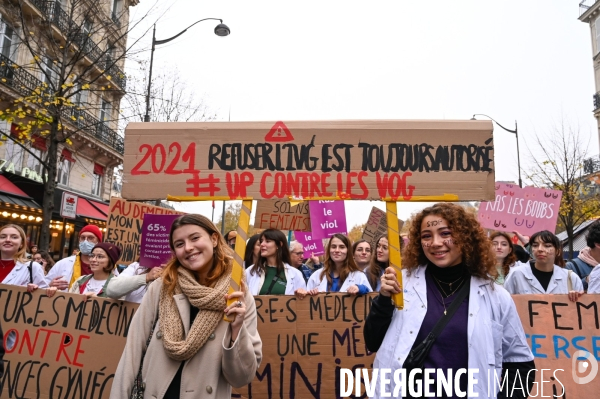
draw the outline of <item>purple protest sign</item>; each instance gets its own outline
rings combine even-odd
[[[144,214],[141,239],[140,252],[140,265],[147,267],[155,267],[168,262],[173,255],[169,245],[169,234],[173,221],[182,215],[166,215]]]
[[[314,255],[321,255],[325,253],[322,239],[313,239],[311,232],[294,231],[294,235],[296,240],[303,246],[303,251],[305,252],[304,257],[309,258]]]
[[[544,230],[555,231],[558,214],[562,195],[562,191],[530,187],[521,188],[516,185],[501,183],[496,183],[495,187],[496,195],[495,201],[480,203],[478,219],[483,227],[496,230],[508,232],[516,231],[524,235],[529,235]]]
[[[327,238],[337,233],[347,234],[347,230],[345,210],[345,205],[343,200],[334,201],[320,200],[318,201],[311,201],[309,206],[311,221],[311,230],[313,239],[323,238]]]

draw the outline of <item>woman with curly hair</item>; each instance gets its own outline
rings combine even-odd
[[[349,252],[351,248],[350,240],[344,234],[334,234],[329,240],[326,248],[325,255],[324,267],[312,274],[307,284],[308,295],[316,295],[320,292],[346,292],[353,295],[363,295],[372,291],[364,273],[358,269],[353,257]]]
[[[131,398],[134,386],[139,397],[169,398],[194,397],[231,398],[231,386],[241,387],[250,383],[254,378],[262,357],[262,344],[257,329],[257,314],[254,299],[242,283],[242,290],[228,294],[233,264],[229,249],[223,237],[211,221],[202,215],[188,214],[177,218],[172,225],[169,237],[169,243],[174,255],[165,268],[160,278],[150,285],[130,325],[126,344],[113,381],[110,398]],[[231,305],[227,306],[227,299],[236,299]],[[225,314],[234,321],[228,322],[224,320]]]
[[[364,328],[365,341],[369,350],[378,351],[372,368],[407,369],[406,377],[400,375],[400,389],[404,384],[408,389],[408,397],[421,397],[408,382],[410,375],[422,380],[423,369],[435,370],[431,378],[423,379],[422,389],[437,392],[436,373],[443,373],[445,378],[454,378],[457,372],[478,369],[473,390],[478,397],[502,398],[507,396],[506,387],[512,386],[519,374],[525,375],[536,367],[513,301],[508,292],[493,282],[497,275],[496,262],[490,243],[475,217],[458,204],[440,203],[424,209],[414,217],[409,234],[409,242],[404,252],[402,277],[404,300],[404,309],[396,309],[390,295],[401,292],[395,270],[389,266],[382,277],[380,293],[374,300]],[[376,387],[376,398],[397,390],[395,378],[382,385],[380,381],[373,381]],[[458,397],[459,391],[466,392],[468,382],[465,372],[459,379],[459,383],[451,393],[443,385],[438,388],[446,391],[446,397]],[[447,323],[437,335],[431,333],[438,322]],[[497,380],[505,384],[501,393]],[[529,379],[529,389],[534,382]],[[431,346],[422,345],[426,340]]]
[[[570,300],[574,302],[584,293],[581,279],[577,274],[566,269],[560,240],[550,231],[545,230],[533,234],[530,238],[531,248],[535,261],[513,269],[505,282],[504,287],[512,294],[568,294]]]
[[[517,260],[510,237],[506,232],[493,232],[490,237],[496,257],[496,269],[498,273],[496,280],[497,284],[503,285],[506,278]]]

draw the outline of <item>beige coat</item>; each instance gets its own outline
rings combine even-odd
[[[257,314],[253,296],[246,291],[245,302],[247,310],[244,323],[232,347],[228,348],[231,338],[230,324],[222,320],[207,342],[192,358],[185,362],[182,372],[180,398],[231,398],[231,387],[241,387],[250,383],[254,378],[262,357],[262,343],[257,330]],[[129,399],[134,381],[139,369],[142,353],[158,311],[160,291],[163,283],[160,277],[150,286],[130,325],[126,344],[113,381],[110,399]],[[164,349],[161,339],[157,336],[159,320],[144,359],[142,375],[145,386],[144,399],[163,398],[181,363],[169,358]],[[174,296],[184,327],[184,332],[188,333],[190,326],[190,304],[185,295],[180,294]]]

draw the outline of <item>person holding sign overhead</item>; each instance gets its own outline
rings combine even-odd
[[[26,236],[22,228],[16,225],[10,224],[0,227],[0,282],[3,284],[23,286],[30,284],[44,288],[47,287],[43,270],[39,263],[26,259]]]
[[[568,294],[570,300],[576,302],[584,292],[582,282],[577,274],[564,268],[565,263],[563,257],[562,247],[559,238],[549,231],[545,230],[533,234],[530,239],[530,244],[535,261],[513,268],[503,286],[512,294]]]
[[[260,256],[257,263],[246,269],[246,274],[249,290],[254,295],[294,295],[299,290],[306,290],[306,284],[302,273],[296,268],[291,266],[291,257],[287,242],[287,238],[280,230],[272,229],[267,229],[260,234]]]
[[[475,217],[457,204],[439,203],[423,210],[415,216],[409,234],[409,242],[403,253],[402,276],[404,299],[404,309],[396,309],[390,295],[401,292],[395,269],[388,267],[382,277],[380,293],[374,300],[364,327],[364,336],[368,350],[377,352],[373,365],[374,369],[392,368],[392,372],[402,368],[425,384],[430,392],[437,392],[436,379],[450,376],[459,382],[446,397],[455,398],[459,391],[467,392],[467,373],[454,378],[458,370],[478,369],[473,390],[480,398],[507,397],[505,392],[499,393],[499,386],[491,384],[497,380],[509,387],[524,383],[515,380],[519,374],[523,376],[535,368],[533,357],[514,303],[509,293],[493,281],[497,275],[496,261],[489,241]],[[376,388],[375,398],[385,397],[385,392],[392,392],[397,382],[395,377],[382,387],[382,381],[372,381]],[[512,397],[523,398],[522,391],[514,391]],[[435,371],[424,379],[424,369]],[[528,378],[529,392],[535,378]],[[400,383],[408,385],[407,378],[401,377]]]
[[[240,387],[249,384],[254,378],[262,357],[262,344],[257,329],[257,313],[254,299],[242,281],[242,290],[228,294],[233,267],[233,260],[224,238],[210,220],[202,215],[187,214],[178,218],[173,222],[169,235],[169,245],[175,256],[168,263],[161,277],[151,284],[131,323],[124,350],[114,377],[110,397],[118,399],[129,399],[135,387],[135,397],[158,398],[231,398],[231,386]],[[224,315],[233,318],[232,322],[224,321]],[[227,307],[228,299],[235,299],[234,303]]]
[[[106,288],[106,296],[115,299],[120,299],[124,297],[124,300],[130,302],[141,303],[144,295],[147,291],[148,285],[160,277],[162,273],[163,269],[162,265],[154,267],[145,267],[140,265],[139,262],[133,262],[117,277],[112,278]]]
[[[351,247],[350,240],[344,234],[334,234],[330,239],[327,245],[325,255],[324,267],[311,275],[307,285],[308,290],[307,295],[316,295],[320,292],[346,292],[353,295],[363,295],[372,291],[368,281],[364,273],[358,269],[353,257],[350,253]]]

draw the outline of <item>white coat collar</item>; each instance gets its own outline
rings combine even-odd
[[[540,293],[552,293],[554,289],[558,287],[563,278],[562,268],[560,266],[554,265],[553,274],[548,285],[547,290],[544,290],[537,278],[533,275],[533,272],[531,268],[531,264],[527,263],[523,270],[523,275],[528,281],[531,286]]]

